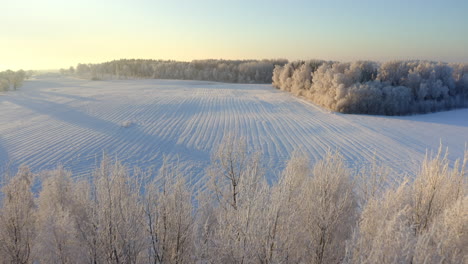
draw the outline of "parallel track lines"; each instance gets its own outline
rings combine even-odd
[[[444,137],[449,137],[450,149],[455,148],[455,153],[461,153],[464,143],[452,138],[461,133],[461,141],[468,141],[468,127],[457,127],[444,133],[441,125],[378,117],[343,115],[330,113],[281,91],[274,90],[269,85],[243,85],[188,81],[146,80],[93,82],[75,80],[50,80],[29,82],[20,93],[11,93],[2,98],[0,113],[7,113],[14,117],[0,116],[0,157],[12,157],[17,164],[26,163],[36,170],[53,168],[59,163],[81,175],[88,175],[103,152],[117,157],[130,166],[137,165],[146,168],[156,168],[162,163],[162,155],[183,162],[185,173],[194,174],[192,180],[197,183],[204,174],[204,168],[209,164],[211,151],[229,134],[245,138],[249,146],[262,152],[270,173],[276,173],[283,168],[292,151],[301,149],[314,161],[319,160],[328,149],[340,151],[350,166],[370,163],[375,158],[399,172],[414,173],[425,151],[425,146],[436,146],[438,142],[426,142],[435,138],[430,128],[434,129]],[[56,82],[53,89],[46,86],[52,82]],[[415,134],[421,126],[425,129],[419,134]],[[121,126],[126,122],[132,123],[127,127]],[[406,132],[405,127],[410,127],[411,134]],[[196,164],[192,169],[190,163]]]

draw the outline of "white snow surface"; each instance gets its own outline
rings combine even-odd
[[[210,161],[210,152],[228,134],[246,138],[249,146],[262,152],[268,172],[273,175],[283,168],[292,151],[299,149],[307,153],[313,162],[321,158],[327,149],[338,150],[343,154],[350,167],[355,168],[369,163],[374,156],[400,175],[414,175],[427,150],[436,151],[441,141],[449,150],[449,159],[461,158],[468,140],[468,108],[431,114],[399,117],[347,115],[329,112],[290,94],[275,89],[270,85],[236,84],[196,81],[162,80],[131,80],[91,81],[69,78],[55,78],[45,77],[27,81],[19,91],[0,93],[0,164],[10,163],[11,168],[27,163],[35,172],[53,168],[60,164],[73,172],[75,176],[89,175],[104,152],[131,167],[137,166],[147,169],[158,169],[164,156],[171,160],[178,159],[184,166],[184,171],[196,181],[203,178],[204,172]]]

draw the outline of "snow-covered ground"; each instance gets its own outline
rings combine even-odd
[[[60,164],[73,171],[75,175],[84,175],[90,172],[103,153],[114,156],[131,166],[135,165],[145,168],[159,168],[163,156],[183,162],[194,179],[202,178],[205,167],[209,164],[211,150],[229,133],[245,137],[249,145],[262,151],[269,168],[273,171],[281,169],[293,150],[301,149],[309,154],[312,160],[318,160],[328,148],[340,150],[352,167],[367,163],[375,156],[399,173],[414,174],[427,149],[436,150],[441,142],[449,148],[451,159],[462,157],[468,138],[468,109],[457,110],[432,114],[402,117],[344,115],[325,111],[288,93],[276,90],[270,85],[231,84],[195,81],[149,80],[89,81],[69,78],[40,78],[26,82],[19,91],[0,94],[0,163],[11,161],[13,167],[26,163],[35,171],[52,168]]]

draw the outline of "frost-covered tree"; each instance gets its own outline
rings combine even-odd
[[[2,188],[2,192],[0,214],[0,263],[6,263],[25,264],[33,262],[32,251],[36,234],[35,224],[36,220],[35,213],[36,213],[33,193],[32,188],[34,175],[30,172],[28,167],[19,167],[17,174],[10,178],[8,174],[3,175],[6,183]]]
[[[200,226],[204,228],[200,232],[202,236],[202,251],[200,255],[208,261],[218,263],[234,263],[249,262],[256,258],[257,247],[258,241],[255,232],[259,227],[259,221],[262,208],[260,206],[263,195],[262,187],[265,187],[263,180],[263,170],[260,163],[260,156],[247,149],[245,141],[237,139],[229,135],[212,155],[212,165],[208,168],[207,173],[210,179],[208,193],[208,198],[205,203]]]
[[[357,205],[349,170],[345,166],[342,156],[338,153],[334,153],[328,152],[325,157],[314,166],[310,180],[304,186],[304,195],[305,199],[300,208],[305,215],[304,230],[309,238],[309,243],[307,247],[311,256],[309,263],[335,263],[341,261],[345,253],[345,241],[351,236],[351,232],[356,220],[357,212]]]
[[[467,238],[468,208],[468,196],[465,195],[465,197],[461,197],[448,206],[441,214],[436,217],[428,230],[420,235],[415,246],[415,251],[413,261],[415,263],[465,263],[468,259],[466,252]]]
[[[76,68],[76,74],[81,77],[86,78],[90,73],[90,67],[88,65],[84,64],[78,64]]]
[[[36,224],[37,236],[35,242],[34,253],[35,259],[42,263],[85,263],[85,258],[81,257],[86,254],[84,244],[80,241],[76,222],[82,220],[77,216],[81,213],[77,210],[77,197],[75,193],[77,190],[74,182],[71,177],[71,173],[60,167],[55,170],[45,172],[40,195],[37,200],[38,205],[36,219]]]
[[[345,263],[410,263],[415,241],[414,233],[411,227],[411,221],[409,213],[409,201],[408,188],[405,181],[399,188],[389,190],[381,197],[371,198],[366,204],[360,216],[358,228],[354,229],[352,239],[347,242],[347,247]]]
[[[462,165],[458,160],[451,169],[447,156],[440,149],[435,157],[427,156],[423,162],[420,171],[413,182],[403,181],[399,187],[388,189],[382,197],[376,196],[368,200],[361,213],[359,223],[353,234],[353,238],[347,242],[347,248],[346,263],[434,263],[447,261],[447,263],[466,263],[466,254],[462,252],[466,246],[467,237],[466,232],[466,201],[467,197],[466,164],[468,160],[468,152],[466,153]]]
[[[436,156],[431,159],[428,154],[422,164],[421,170],[412,185],[411,196],[412,210],[412,219],[416,234],[419,234],[426,231],[434,221],[434,218],[439,215],[456,201],[462,198],[466,193],[465,173],[466,167],[466,162],[468,162],[468,154],[461,166],[458,161],[454,164],[454,169],[450,169],[447,150],[443,156],[442,147],[440,147]]]
[[[186,263],[193,262],[194,258],[194,230],[195,216],[192,202],[193,194],[192,189],[187,184],[183,175],[179,170],[179,165],[170,163],[165,161],[160,170],[159,175],[152,180],[145,188],[144,201],[144,211],[145,219],[143,222],[146,231],[145,235],[149,240],[147,247],[148,259],[148,263]]]
[[[368,61],[358,61],[349,63],[316,61],[316,63],[298,61],[289,63],[281,67],[275,67],[273,74],[273,86],[279,89],[292,92],[297,95],[303,95],[315,103],[330,110],[346,113],[396,115],[431,112],[466,106],[468,101],[468,68],[462,64],[448,64],[439,62],[417,61],[393,61],[380,64]],[[310,68],[311,75],[307,76]]]
[[[304,185],[311,176],[311,172],[310,161],[308,157],[299,151],[295,151],[288,162],[286,167],[280,175],[277,183],[271,187],[269,199],[265,205],[266,210],[264,214],[266,219],[263,222],[266,230],[263,237],[260,263],[295,263],[306,262],[307,258],[305,257],[306,249],[306,245],[308,245],[308,236],[304,230],[304,215],[301,211],[301,207],[304,200],[303,193],[305,189]]]
[[[4,174],[1,191],[0,216],[0,263],[440,263],[466,263],[467,184],[466,171],[468,150],[465,154],[464,161],[451,164],[441,148],[437,154],[427,156],[415,178],[397,183],[389,182],[394,179],[390,172],[375,161],[369,167],[365,166],[356,175],[347,168],[342,156],[334,151],[326,153],[323,159],[312,165],[309,158],[299,151],[292,154],[283,171],[270,184],[265,180],[259,154],[247,148],[245,141],[228,137],[213,154],[211,166],[207,169],[208,183],[195,194],[178,162],[170,163],[165,160],[157,175],[136,168],[131,172],[119,162],[104,157],[90,178],[76,179],[63,167],[39,173],[40,184],[32,189],[34,176],[27,167],[21,167],[16,175]]]
[[[144,228],[142,224],[144,212],[139,193],[141,189],[139,183],[136,178],[131,178],[126,167],[119,162],[113,162],[105,156],[94,173],[94,181],[95,189],[92,198],[94,202],[93,222],[97,224],[97,231],[96,235],[97,241],[98,251],[101,261],[108,263],[140,263],[145,247],[144,232]]]

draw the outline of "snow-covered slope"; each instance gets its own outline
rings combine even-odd
[[[52,168],[61,163],[79,176],[89,173],[103,152],[116,157],[131,166],[136,165],[146,168],[158,168],[164,155],[171,159],[178,157],[195,179],[200,178],[209,161],[211,149],[229,133],[246,138],[251,146],[261,150],[272,171],[281,169],[293,150],[300,149],[308,153],[313,160],[319,159],[328,148],[339,149],[352,167],[365,164],[375,156],[397,171],[411,174],[415,172],[427,149],[434,150],[442,143],[449,147],[451,159],[461,157],[468,141],[468,109],[406,117],[394,117],[345,115],[327,112],[287,93],[276,90],[270,85],[230,84],[194,81],[152,80],[89,81],[74,79],[60,79],[45,78],[27,81],[20,91],[0,94],[0,163],[11,161],[13,167],[26,163],[35,171]]]

